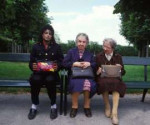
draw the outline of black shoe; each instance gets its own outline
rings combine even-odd
[[[31,120],[35,118],[36,117],[37,111],[38,110],[34,109],[31,108],[28,115],[28,119]]]
[[[79,109],[75,108],[72,108],[70,113],[70,117],[73,118],[77,115],[77,110]]]
[[[89,108],[84,108],[84,112],[87,117],[92,117],[91,109]]]
[[[50,113],[50,118],[52,119],[56,119],[57,117],[57,109],[55,108],[51,108]]]

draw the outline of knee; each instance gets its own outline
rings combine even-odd
[[[30,80],[30,84],[37,84],[42,82],[42,80],[40,76],[38,75],[34,75],[32,76],[31,76]]]
[[[115,96],[119,96],[119,92],[115,91],[114,91],[111,93]]]
[[[55,81],[54,76],[48,76],[47,78],[46,76],[45,82],[47,83],[51,83],[51,84]]]

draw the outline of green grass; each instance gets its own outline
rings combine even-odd
[[[28,66],[28,63],[18,62],[0,62],[0,79],[28,79],[31,73],[31,72]]]
[[[28,79],[31,73],[31,71],[28,66],[28,63],[16,62],[0,62],[0,79]],[[125,67],[126,73],[123,77],[123,80],[126,81],[143,81],[144,79],[144,66],[138,66],[126,65]],[[150,66],[148,66],[148,81],[150,81]]]
[[[22,93],[29,93],[30,92],[30,88],[26,88],[18,87],[20,88],[16,87],[18,88],[10,87],[0,87],[0,93],[11,93],[15,94]]]
[[[143,81],[144,79],[144,66],[137,66],[129,65],[125,65],[126,74],[123,76],[123,80],[126,81]],[[148,76],[148,81],[150,81],[150,66],[148,66],[148,73],[147,78]]]
[[[29,78],[31,73],[32,73],[28,66],[28,63],[16,62],[0,62],[0,79],[27,79]],[[144,66],[138,66],[126,65],[125,67],[126,73],[124,77],[123,75],[123,80],[126,81],[143,81],[144,79]],[[5,87],[7,88],[0,88],[0,92],[4,92],[4,91],[8,90],[8,92],[17,93],[19,89],[19,92],[29,92],[30,89],[29,88],[9,88]],[[135,92],[141,92],[143,91],[138,89],[136,90],[130,89],[132,90],[128,90],[126,91],[131,93]],[[148,81],[150,81],[150,66],[148,66]]]
[[[144,66],[137,66],[129,65],[125,65],[126,74],[123,76],[123,81],[144,81]],[[143,89],[127,89],[127,93],[142,93],[143,91]],[[147,77],[149,78],[146,80],[150,81],[150,66],[148,66],[148,72],[147,70],[148,74]]]

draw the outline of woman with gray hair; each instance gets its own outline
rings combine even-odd
[[[71,68],[73,67],[77,67],[86,68],[90,66],[94,69],[96,68],[96,63],[94,60],[93,54],[86,50],[86,48],[88,44],[89,40],[88,36],[84,33],[79,33],[76,37],[76,45],[77,47],[70,49],[67,54],[65,58],[64,59],[63,63],[64,67],[68,69],[69,71],[69,92],[71,93],[72,101],[72,108],[70,113],[70,117],[73,118],[76,116],[78,108],[78,98],[81,92],[82,93],[83,91],[84,97],[84,112],[87,117],[91,117],[92,115],[90,107],[90,99],[93,94],[94,94],[94,89],[96,93],[96,84],[93,79],[95,78],[85,78],[87,77],[81,78],[73,78],[72,75]]]
[[[125,73],[124,67],[121,55],[115,52],[116,42],[116,41],[111,38],[105,38],[103,42],[103,52],[99,53],[96,57],[97,69],[97,75],[96,80],[98,84],[98,94],[102,94],[105,106],[105,116],[109,118],[112,118],[112,123],[114,124],[118,124],[119,122],[118,117],[118,113],[119,97],[123,97],[125,93],[126,87],[124,83],[121,78],[122,77],[110,77],[108,76],[102,77],[102,71],[103,73],[102,65],[110,65],[115,66],[113,65],[120,67],[121,70],[120,71],[121,73],[119,74],[124,75]],[[109,96],[110,92],[112,95],[112,111],[109,101]]]

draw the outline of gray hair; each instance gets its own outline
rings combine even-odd
[[[76,42],[77,44],[78,40],[79,35],[80,36],[84,36],[86,38],[87,42],[88,45],[89,41],[89,38],[87,34],[85,33],[79,33],[76,37],[75,43]]]
[[[115,40],[111,38],[105,38],[103,41],[103,45],[105,42],[109,42],[112,48],[115,49],[117,44]]]

